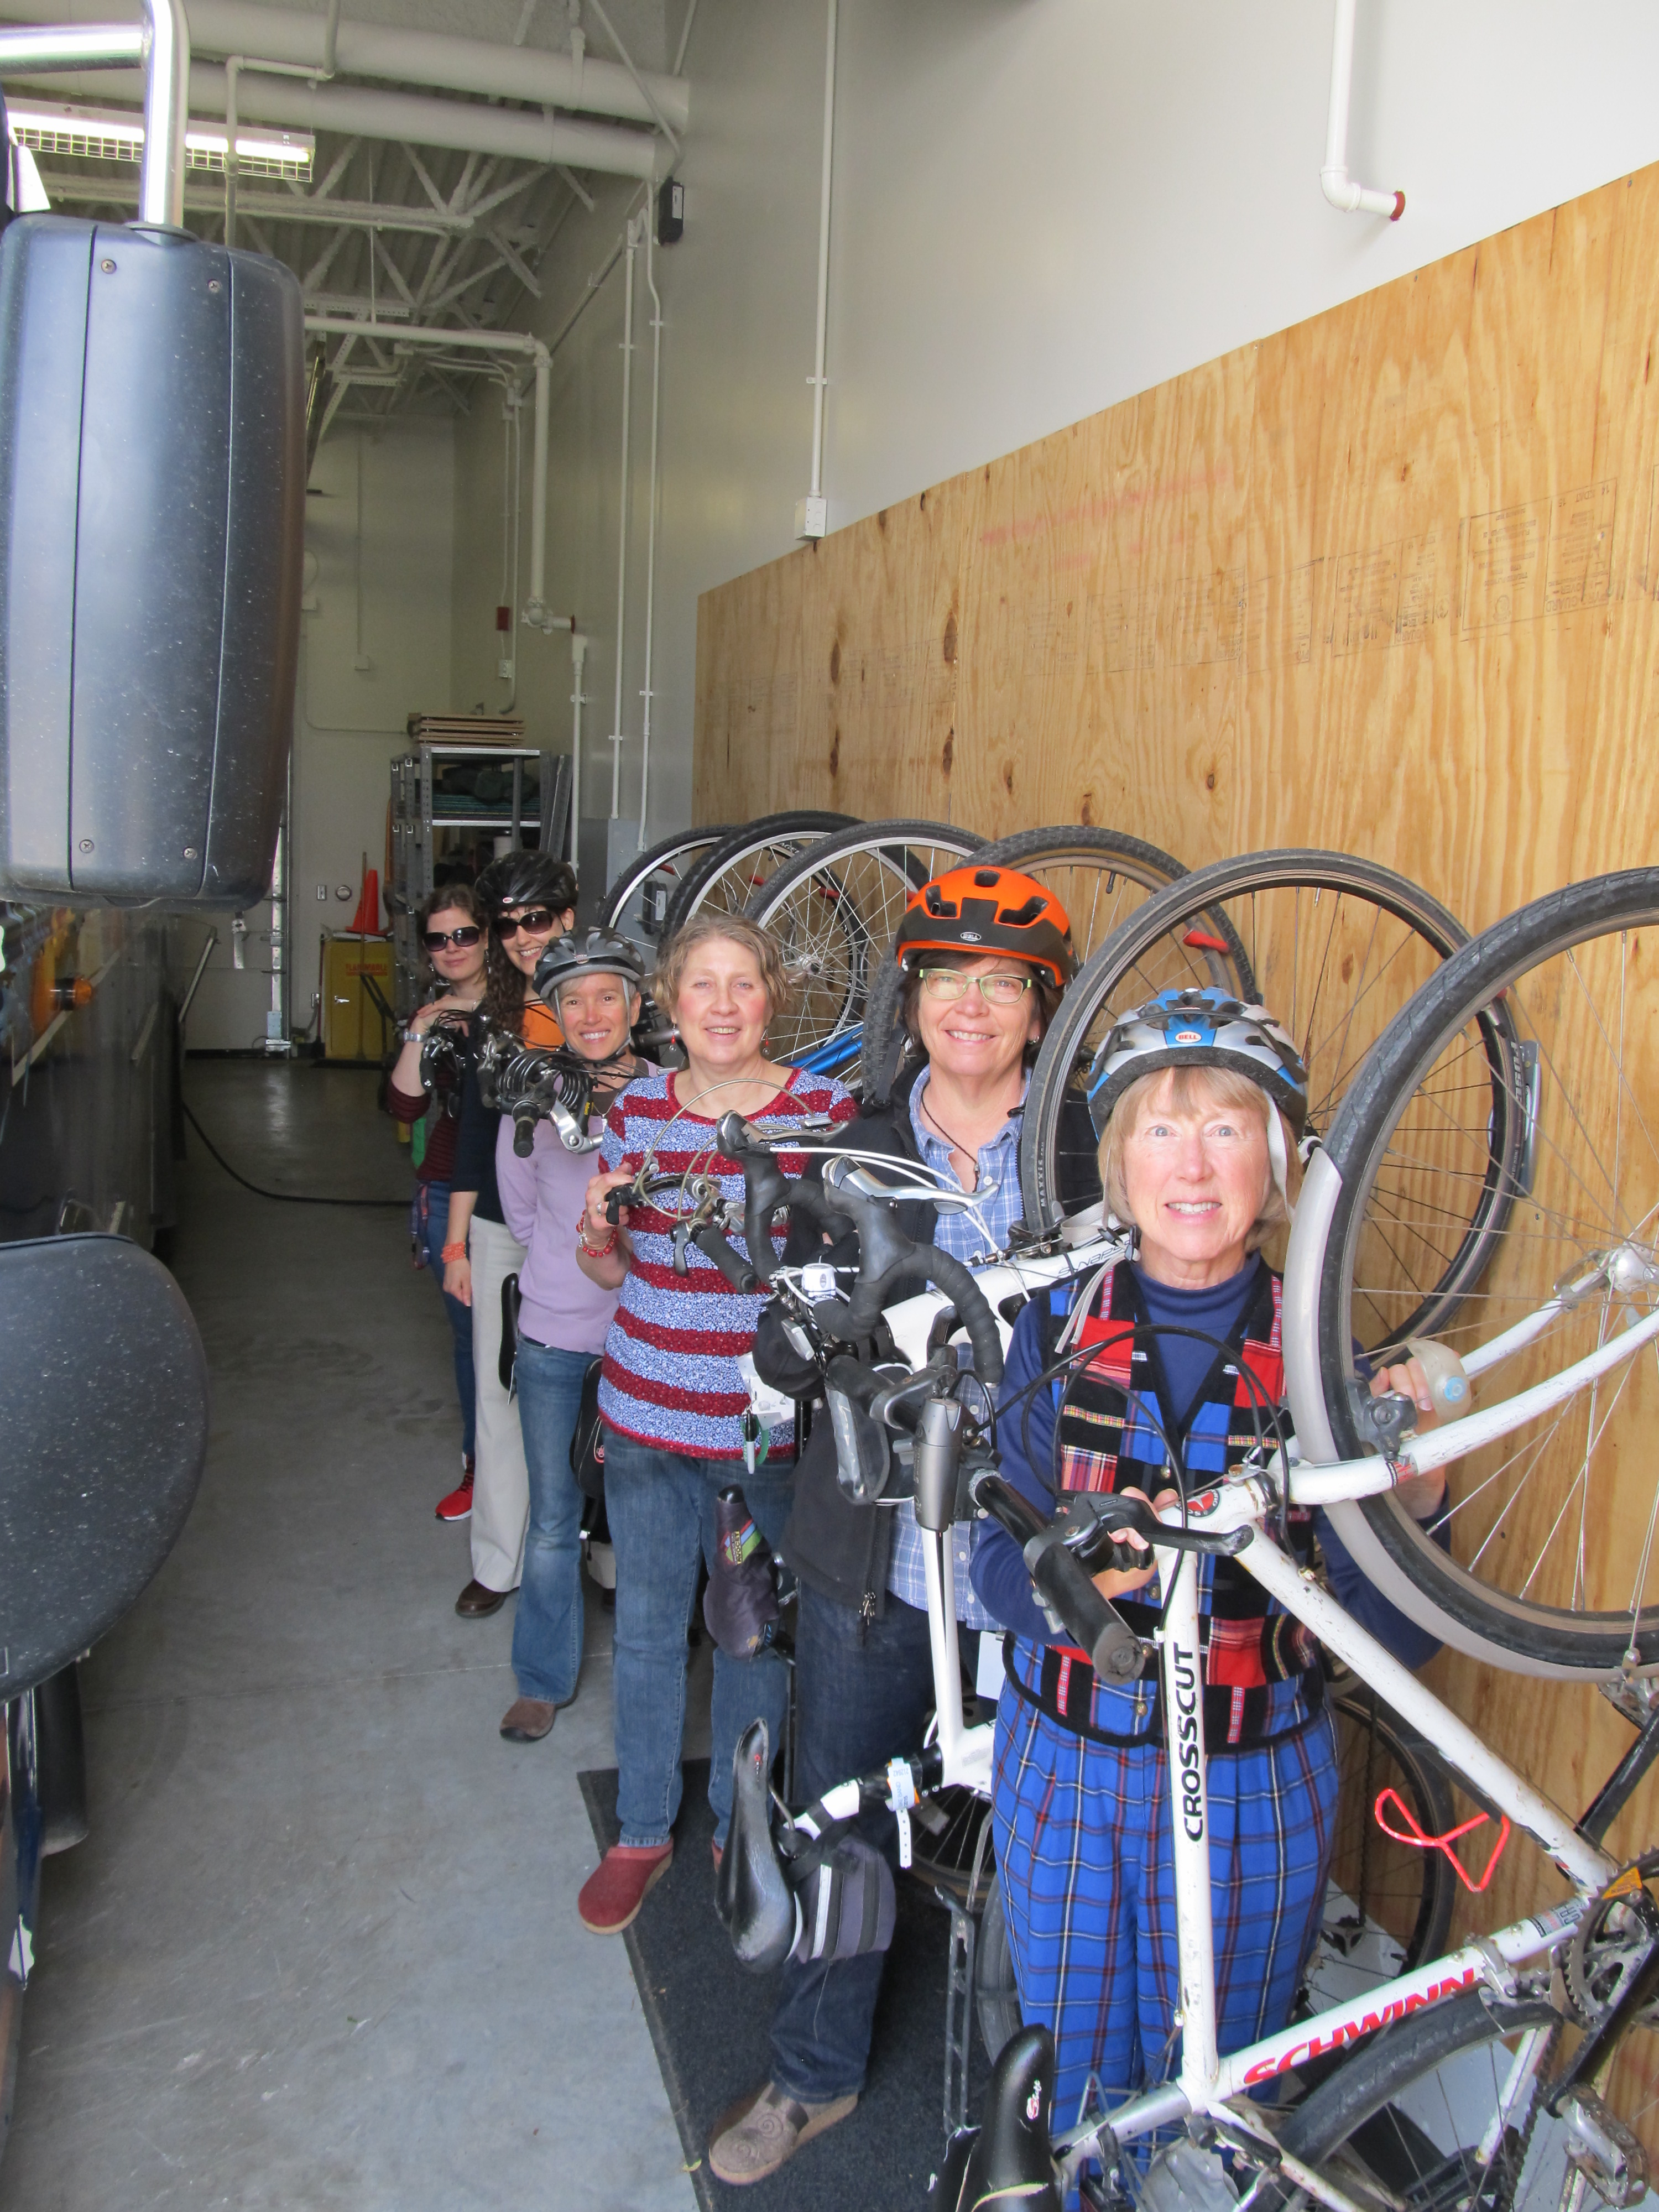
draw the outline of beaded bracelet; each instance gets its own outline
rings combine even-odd
[[[577,1233],[581,1251],[587,1256],[595,1259],[609,1255],[617,1247],[618,1233],[617,1227],[613,1225],[607,1243],[603,1246],[595,1248],[588,1243],[586,1232],[586,1211],[578,1218]]]
[[[445,1264],[466,1258],[468,1250],[467,1243],[463,1241],[446,1244],[441,1248],[441,1257]]]

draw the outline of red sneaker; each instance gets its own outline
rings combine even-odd
[[[590,1931],[605,1936],[623,1932],[635,1918],[649,1890],[667,1871],[673,1857],[673,1841],[654,1847],[612,1846],[582,1888],[578,1899],[579,1915]]]
[[[470,1456],[464,1459],[464,1474],[459,1486],[439,1501],[434,1516],[441,1522],[453,1523],[467,1520],[471,1513],[475,1473],[474,1460]]]

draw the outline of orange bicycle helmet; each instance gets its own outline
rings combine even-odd
[[[894,945],[900,966],[908,969],[924,952],[938,951],[1004,956],[1029,962],[1044,971],[1056,988],[1063,989],[1077,969],[1068,918],[1058,901],[1035,879],[1015,870],[965,864],[943,874],[910,896]]]

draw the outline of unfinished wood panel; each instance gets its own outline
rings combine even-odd
[[[1051,821],[1108,822],[1198,864],[1235,852],[1295,843],[1343,848],[1402,870],[1477,929],[1552,886],[1655,857],[1659,786],[1648,768],[1659,729],[1659,171],[1655,167],[1158,387],[705,595],[700,614],[696,804],[704,821],[787,804],[833,805],[865,817],[945,814],[991,836]],[[1628,1742],[1628,1728],[1593,1690],[1541,1685],[1443,1655],[1431,1679],[1521,1769],[1571,1806],[1585,1802]],[[1561,1890],[1530,1846],[1512,1844],[1468,1923],[1492,1926]],[[1614,1830],[1614,1849],[1652,1841],[1659,1810],[1656,1779]],[[1639,1546],[1653,1487],[1647,1470],[1606,1541]]]

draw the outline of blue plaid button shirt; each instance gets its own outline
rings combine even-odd
[[[994,1139],[978,1152],[978,1178],[973,1195],[977,1212],[941,1212],[937,1218],[934,1244],[967,1264],[983,1262],[1006,1249],[1013,1224],[1023,1217],[1018,1156],[1024,1102]],[[919,1610],[926,1610],[925,1546],[908,1500],[894,1507],[895,1524],[886,1587],[889,1593]],[[972,1630],[992,1630],[1000,1626],[976,1597],[969,1577],[973,1523],[961,1521],[951,1530],[957,1618],[963,1627]],[[951,1147],[921,1116],[921,1103],[932,1072],[924,1065],[909,1095],[909,1119],[921,1161],[939,1174],[946,1188],[963,1188],[951,1164]]]

